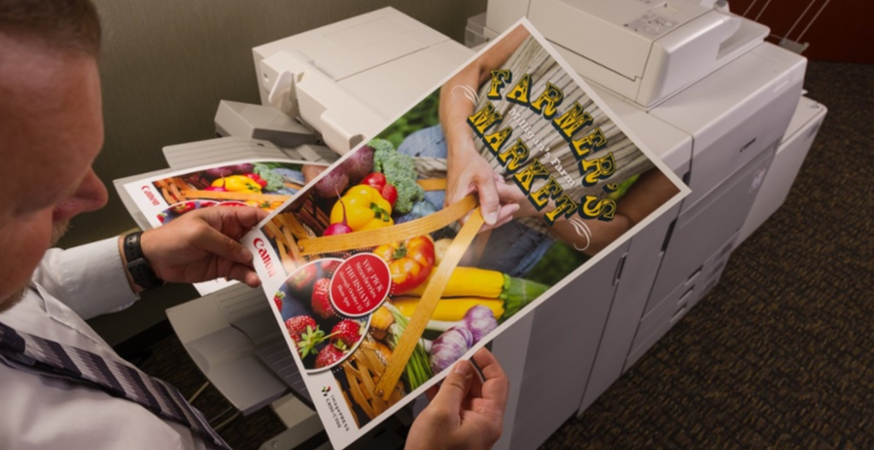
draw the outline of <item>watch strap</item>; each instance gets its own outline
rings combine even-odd
[[[137,231],[129,234],[124,237],[123,244],[123,250],[126,261],[126,267],[132,278],[134,283],[146,290],[161,286],[165,283],[157,276],[145,258],[142,251],[140,238],[143,233],[142,231]]]

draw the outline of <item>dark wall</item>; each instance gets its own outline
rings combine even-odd
[[[873,25],[868,19],[873,13],[873,4],[863,1],[849,0],[730,0],[731,11],[771,27],[772,36],[769,40],[776,43],[783,37],[810,45],[802,54],[812,60],[818,60],[863,63],[873,64],[873,49],[872,45]],[[816,17],[810,27],[807,25]]]
[[[164,146],[214,137],[213,118],[220,99],[259,103],[251,49],[255,46],[388,6],[393,7],[443,34],[462,42],[467,18],[486,10],[486,1],[453,0],[440,2],[425,0],[402,1],[365,0],[299,1],[257,0],[193,1],[95,0],[102,17],[104,29],[104,49],[100,64],[103,87],[106,138],[103,151],[95,163],[95,170],[110,190],[110,203],[103,210],[74,218],[70,231],[60,245],[67,247],[118,234],[135,226],[110,184],[114,179],[168,167],[160,150]]]

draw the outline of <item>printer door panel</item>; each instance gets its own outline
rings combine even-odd
[[[567,419],[578,410],[601,337],[616,287],[614,283],[619,263],[628,249],[628,241],[573,280],[539,306],[534,315],[514,423],[511,448],[536,448]]]
[[[697,269],[729,239],[737,232],[744,222],[758,191],[759,186],[774,155],[774,148],[762,153],[747,166],[735,174],[716,191],[700,202],[691,210],[682,212],[673,231],[646,309],[647,313],[682,282],[688,281],[700,274]]]

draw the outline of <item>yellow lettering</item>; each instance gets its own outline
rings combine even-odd
[[[552,121],[553,125],[568,142],[579,129],[592,123],[593,119],[589,113],[588,114],[578,102],[574,102],[574,104],[559,117]]]
[[[521,139],[517,139],[516,143],[506,150],[498,154],[498,158],[508,171],[514,172],[520,168],[522,162],[528,158],[530,152],[528,147]]]
[[[607,178],[615,172],[616,168],[613,154],[612,152],[601,158],[594,159],[589,161],[585,160],[580,161],[579,168],[582,178],[582,184],[585,186],[591,186],[597,184],[599,180]]]
[[[571,216],[578,208],[578,204],[566,193],[563,193],[555,202],[556,207],[552,210],[544,214],[544,218],[547,223],[552,226],[559,217],[560,216],[567,218]]]
[[[506,140],[511,135],[512,131],[510,127],[506,127],[494,133],[483,136],[483,140],[490,149],[493,154],[498,153],[501,148]]]
[[[549,177],[549,173],[546,168],[542,165],[538,159],[534,159],[527,167],[513,175],[513,180],[524,193],[528,194],[531,190],[532,185],[535,180]]]
[[[488,101],[484,107],[473,115],[468,117],[467,122],[474,130],[477,135],[482,137],[486,129],[487,129],[496,123],[500,123],[502,121],[503,117],[501,113],[496,111],[494,105]]]
[[[617,209],[616,202],[611,199],[606,199],[598,200],[597,196],[586,195],[580,206],[579,214],[585,219],[597,219],[605,221],[609,221],[613,219]]]
[[[511,71],[507,69],[501,70],[491,70],[491,81],[490,90],[487,95],[487,98],[494,100],[501,99],[501,90],[507,83],[512,81],[512,76]]]
[[[598,127],[586,136],[580,139],[573,141],[569,144],[576,158],[579,160],[590,153],[599,150],[607,144],[607,140],[600,127]]]
[[[543,113],[544,117],[549,120],[556,114],[558,105],[562,102],[564,95],[563,91],[559,88],[551,83],[548,82],[544,90],[536,100],[531,103],[531,108],[539,113]]]
[[[540,188],[534,192],[530,193],[528,197],[530,201],[535,207],[539,211],[545,207],[550,200],[559,196],[563,191],[561,185],[552,177],[550,177],[547,182]]]
[[[529,104],[529,93],[531,81],[531,77],[529,74],[525,74],[517,83],[511,91],[507,95],[505,98],[516,103],[525,104]]]

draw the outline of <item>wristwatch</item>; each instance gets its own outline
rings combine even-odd
[[[125,258],[127,262],[126,267],[132,278],[135,284],[146,290],[158,287],[163,285],[164,281],[158,278],[145,258],[142,251],[140,238],[143,233],[142,231],[137,231],[129,234],[124,237],[123,244],[123,250]]]

